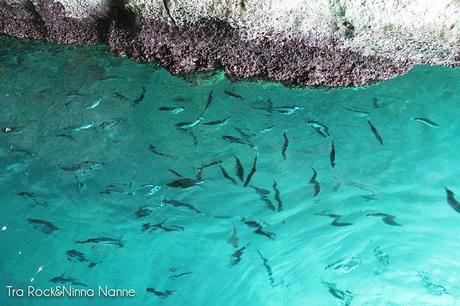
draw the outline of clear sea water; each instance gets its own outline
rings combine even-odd
[[[445,187],[460,194],[460,69],[420,66],[403,76],[366,87],[334,89],[291,88],[268,82],[231,82],[221,73],[180,78],[152,64],[142,64],[111,56],[103,46],[73,47],[1,37],[0,42],[0,258],[0,305],[277,305],[460,305],[460,215],[447,204]],[[7,297],[8,284],[16,288],[70,286],[77,288],[135,288],[136,297],[53,298]],[[192,122],[201,116],[203,120],[187,129],[175,126],[180,122]],[[305,121],[317,121],[329,129],[317,131]],[[244,170],[243,183],[236,173],[236,157]],[[244,186],[257,155],[256,171]],[[204,124],[228,118],[225,126]],[[331,164],[331,144],[335,147],[335,168]],[[370,126],[368,120],[382,137],[382,146]],[[291,106],[299,106],[292,114],[282,113]],[[283,158],[284,132],[289,142]],[[412,118],[426,118],[439,126],[431,124]],[[111,242],[92,238],[112,238]],[[313,169],[318,173],[312,181]]]

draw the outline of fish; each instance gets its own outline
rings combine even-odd
[[[183,176],[175,170],[173,169],[168,169],[168,171],[177,176],[183,178]]]
[[[199,118],[192,122],[182,122],[176,123],[176,125],[175,126],[181,129],[189,129],[195,126],[200,123],[203,119],[203,118],[199,117],[201,118]]]
[[[232,267],[238,264],[241,260],[242,254],[243,256],[244,251],[247,247],[248,246],[244,246],[236,250],[235,251],[231,256],[230,265],[230,267]]]
[[[349,108],[345,108],[344,106],[344,109],[350,112],[352,112],[356,114],[357,116],[362,117],[366,117],[370,115],[370,113],[365,111],[358,110]]]
[[[143,86],[141,92],[139,96],[133,99],[133,103],[136,104],[137,104],[143,100],[145,96],[146,90],[145,86]]]
[[[267,237],[269,239],[274,240],[275,233],[264,230],[262,225],[261,224],[257,222],[252,220],[248,220],[244,218],[242,218],[241,221],[246,225],[251,228],[255,228],[254,233]]]
[[[264,257],[260,251],[257,251],[260,257],[267,272],[268,278],[269,278],[269,282],[270,286],[274,287],[274,281],[272,269],[268,262],[268,259]]]
[[[31,198],[34,203],[34,204],[30,206],[35,207],[36,205],[45,207],[47,206],[47,202],[41,202],[36,199],[40,196],[39,195],[33,192],[29,192],[26,191],[22,192],[18,192],[17,195],[22,197],[25,198]]]
[[[248,174],[244,183],[244,187],[247,187],[249,184],[252,178],[256,171],[256,167],[258,156],[257,158],[257,154],[254,159],[253,165],[251,169]]]
[[[151,144],[148,146],[148,150],[153,153],[157,155],[171,158],[175,158],[173,156],[165,153],[160,152],[155,145]]]
[[[239,158],[234,155],[235,163],[235,169],[237,176],[240,180],[242,183],[244,180],[244,169],[241,162]]]
[[[95,238],[91,238],[81,241],[76,241],[73,243],[80,244],[85,244],[90,243],[99,244],[99,243],[115,245],[121,248],[122,247],[124,246],[123,241],[122,243],[121,239],[106,237],[99,237]]]
[[[188,209],[196,213],[201,213],[201,211],[196,208],[192,205],[187,203],[176,200],[164,200],[164,198],[161,202],[161,206],[163,206],[163,204],[170,205],[176,207],[183,207]]]
[[[175,280],[179,278],[184,276],[194,274],[191,272],[184,272],[179,274],[173,275],[172,275],[168,278],[171,280]]]
[[[307,120],[306,123],[310,126],[314,128],[318,134],[324,137],[326,137],[330,136],[329,132],[329,128],[323,124],[319,122],[310,120]]]
[[[272,186],[273,189],[275,194],[274,196],[276,203],[277,201],[278,206],[277,211],[280,212],[283,210],[283,203],[280,197],[280,192],[278,188],[277,182],[275,180]]]
[[[7,127],[1,128],[1,131],[6,134],[18,134],[23,132],[24,130],[25,132],[25,128],[21,126],[13,126],[11,127]]]
[[[221,138],[228,142],[238,144],[246,145],[252,148],[254,148],[254,145],[250,142],[247,141],[247,140],[233,136],[227,135],[225,135]]]
[[[200,116],[201,117],[207,109],[208,109],[212,102],[213,98],[213,91],[211,90],[208,94],[207,102],[204,109],[203,110]]]
[[[88,123],[86,123],[82,125],[76,125],[65,127],[64,130],[69,130],[74,132],[78,132],[90,129],[91,128],[94,126],[94,123],[92,122]]]
[[[119,118],[113,118],[113,119],[106,121],[102,122],[99,126],[101,128],[105,131],[109,131],[113,129],[116,126],[121,123],[125,122],[125,119]]]
[[[66,138],[73,141],[77,141],[76,138],[69,134],[62,133],[55,136],[57,137],[61,137]]]
[[[456,200],[454,192],[446,188],[444,188],[446,192],[447,196],[447,201],[450,207],[456,211],[458,213],[460,213],[460,203]]]
[[[87,160],[89,161],[84,161],[79,163],[73,164],[69,166],[63,166],[61,165],[59,166],[62,170],[70,172],[83,172],[101,169],[104,164],[100,162]]]
[[[140,207],[139,208],[135,213],[135,214],[137,218],[142,218],[150,215],[153,211],[153,207],[149,205],[144,205]]]
[[[132,183],[128,183],[130,184],[123,184],[123,186],[119,186],[112,184],[106,186],[104,191],[99,192],[102,194],[107,194],[118,193],[133,196],[135,196],[136,191],[132,191]]]
[[[286,152],[289,145],[289,140],[287,136],[287,134],[285,131],[283,134],[284,142],[282,146],[282,153],[281,151],[283,159],[286,160]]]
[[[145,222],[142,226],[142,231],[150,230],[149,231],[149,232],[156,231],[154,230],[160,229],[166,232],[183,231],[184,229],[183,227],[176,225],[169,227],[164,226],[164,223],[168,220],[166,219],[161,222],[156,224],[146,223]]]
[[[227,118],[219,120],[204,122],[203,125],[212,126],[223,126],[227,125],[230,120],[230,119],[228,116]]]
[[[276,209],[272,202],[268,197],[268,196],[270,193],[270,191],[265,189],[253,186],[250,186],[255,189],[256,193],[259,195],[261,200],[266,204],[267,208],[268,208],[273,211],[276,211]]]
[[[292,114],[298,110],[302,110],[303,108],[304,107],[294,106],[282,106],[280,107],[274,107],[273,109],[279,113],[288,115]]]
[[[412,120],[421,122],[425,124],[430,127],[437,128],[441,127],[436,123],[433,121],[426,118],[416,117],[415,118],[411,118]]]
[[[19,148],[13,145],[10,146],[10,151],[14,153],[22,154],[24,156],[32,158],[38,158],[38,155],[35,153],[28,150]]]
[[[26,220],[29,224],[33,225],[34,228],[48,235],[58,230],[60,229],[57,227],[52,223],[48,221],[39,219],[30,219],[30,218]]]
[[[385,224],[393,226],[403,226],[395,221],[396,217],[395,216],[383,213],[372,213],[370,214],[365,215],[367,216],[371,216],[380,217]]]
[[[146,291],[150,293],[152,293],[156,296],[160,298],[167,298],[169,296],[173,295],[175,292],[175,290],[171,290],[159,291],[154,288],[147,288]],[[163,0],[165,1],[167,0]]]
[[[270,131],[273,130],[274,126],[275,125],[270,125],[260,131],[260,133],[265,133]]]
[[[90,261],[86,258],[85,254],[76,250],[72,249],[66,251],[67,259],[68,261],[77,262],[89,262],[88,267],[92,268],[93,267],[97,264],[95,263]]]
[[[350,306],[353,299],[353,293],[348,290],[341,290],[336,287],[336,284],[327,282],[322,282],[327,288],[329,293],[335,297],[336,298],[342,301],[341,304],[343,306]]]
[[[331,142],[330,160],[331,167],[334,168],[336,165],[335,159],[336,155],[335,146],[334,142]]]
[[[447,289],[443,286],[434,281],[432,277],[429,273],[421,271],[420,272],[419,270],[418,275],[423,285],[430,294],[435,296],[439,296],[444,294],[448,294]]]
[[[228,240],[227,239],[227,243],[231,245],[235,248],[238,248],[239,239],[238,237],[236,228],[234,224],[233,225],[233,230],[232,234]]]
[[[313,174],[311,178],[310,179],[309,183],[313,185],[314,195],[313,194],[314,198],[316,196],[320,193],[321,189],[321,187],[318,181],[316,180],[317,176],[317,171],[313,168],[312,167],[313,173]]]
[[[159,107],[158,110],[163,111],[171,112],[173,114],[177,114],[184,111],[186,109],[183,107],[177,107],[161,106],[163,107]]]
[[[70,283],[71,285],[78,286],[88,287],[87,285],[71,277],[65,276],[63,273],[61,276],[55,277],[49,280],[50,282],[60,284],[66,284]]]
[[[378,131],[372,124],[368,119],[369,128],[370,127],[372,132],[377,140],[378,140],[381,145],[385,144],[383,143],[383,139],[381,135]]]
[[[322,212],[315,215],[323,216],[326,216],[334,219],[331,223],[332,226],[340,227],[349,226],[353,225],[353,223],[340,222],[339,219],[343,216],[335,214],[332,213]]]
[[[227,179],[231,181],[234,185],[237,185],[237,183],[235,179],[229,175],[227,171],[219,164],[219,167],[223,176]]]
[[[193,187],[199,185],[205,181],[198,179],[184,178],[180,178],[182,179],[175,180],[166,184],[167,186],[175,188],[185,189]]]
[[[240,100],[244,100],[244,98],[240,95],[233,92],[229,90],[224,90],[224,93],[227,95]]]
[[[90,110],[88,109],[93,109],[97,107],[102,101],[102,97],[99,97],[89,105],[85,108],[87,109]]]

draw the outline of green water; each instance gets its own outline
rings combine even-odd
[[[460,215],[447,204],[444,186],[460,194],[460,164],[458,150],[460,143],[460,69],[436,67],[417,67],[408,74],[370,87],[326,90],[302,88],[294,89],[266,82],[231,82],[220,74],[181,79],[151,64],[141,64],[110,56],[104,47],[73,47],[5,38],[0,38],[0,195],[0,305],[408,305],[460,305]],[[5,286],[45,288],[64,286],[78,288],[134,288],[137,296],[129,298],[9,297]],[[315,120],[328,127],[329,136],[324,137],[304,121]],[[177,122],[193,122],[201,115],[204,119],[189,129],[177,128]],[[243,183],[236,173],[236,156],[244,169]],[[280,107],[296,105],[302,108],[285,115]],[[330,164],[331,142],[336,148],[335,168]],[[420,117],[433,121],[439,128],[411,119]],[[368,119],[382,138],[382,146],[368,124]],[[208,125],[213,121],[228,119],[225,125]],[[88,240],[102,237],[116,239],[112,242]],[[256,172],[247,179],[257,155]],[[283,159],[284,132],[289,142]],[[203,169],[200,176],[199,168],[215,161],[221,162]],[[316,182],[310,183],[314,168],[317,173]],[[182,181],[170,168],[189,180]],[[163,107],[179,108],[176,114]],[[221,166],[230,178],[223,177]]]

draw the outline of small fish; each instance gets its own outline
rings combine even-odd
[[[281,151],[283,159],[286,160],[286,152],[289,145],[289,140],[287,136],[287,134],[285,131],[283,134],[284,142],[282,146],[282,153]]]
[[[177,176],[178,177],[184,178],[183,177],[183,176],[175,170],[173,169],[168,169],[168,171]]]
[[[224,90],[224,93],[227,95],[240,100],[244,100],[244,98],[240,95],[233,92],[229,90]]]
[[[27,219],[27,220],[29,224],[33,225],[34,228],[41,231],[46,234],[50,234],[60,229],[53,224],[51,222],[39,219]]]
[[[422,283],[426,289],[431,295],[438,296],[445,294],[448,294],[447,289],[443,286],[434,281],[432,277],[429,273],[421,271],[417,273],[420,279],[421,279]]]
[[[357,116],[362,117],[366,117],[370,115],[370,113],[365,111],[363,111],[347,108],[344,107],[344,109],[350,112],[352,112],[356,114]]]
[[[288,115],[292,114],[298,110],[302,110],[303,108],[304,107],[294,106],[283,106],[279,107],[274,107],[274,110],[278,112],[279,113]]]
[[[175,290],[171,290],[159,291],[154,288],[147,288],[146,291],[150,293],[152,293],[156,296],[160,298],[167,298],[169,296],[174,294],[175,292]]]
[[[272,202],[268,197],[268,196],[270,193],[270,191],[265,189],[253,186],[250,186],[255,189],[256,193],[259,195],[261,200],[266,204],[267,208],[268,208],[273,211],[276,211],[276,209]]]
[[[228,174],[228,173],[219,163],[219,167],[223,176],[227,179],[229,180],[235,185],[237,184],[236,180]]]
[[[182,179],[175,180],[166,184],[167,186],[175,188],[185,189],[193,187],[201,184],[202,182],[203,184],[203,180],[197,179],[186,178],[182,178]]]
[[[69,126],[64,128],[64,130],[70,130],[76,132],[78,132],[90,129],[91,128],[94,126],[94,123],[91,122],[86,124],[75,126]]]
[[[83,283],[78,281],[75,279],[71,277],[65,276],[63,273],[61,276],[55,277],[51,279],[50,278],[50,282],[60,284],[65,284],[69,283],[72,285],[76,286],[80,286],[87,287],[87,285]]]
[[[254,145],[246,140],[244,139],[233,136],[227,135],[225,135],[221,138],[231,143],[246,145],[247,145],[252,148],[254,148]]]
[[[331,167],[334,168],[336,166],[335,157],[336,155],[335,146],[334,142],[331,142],[330,160]]]
[[[165,153],[163,153],[159,151],[158,151],[157,147],[152,144],[151,143],[148,147],[148,150],[153,153],[157,155],[171,158],[175,158],[173,156]]]
[[[175,280],[181,277],[193,274],[192,272],[184,272],[179,274],[173,275],[172,275],[168,278],[171,280]]]
[[[72,172],[84,172],[93,170],[97,170],[101,169],[104,164],[100,162],[87,160],[89,161],[84,161],[79,163],[73,164],[69,166],[59,166],[62,170]]]
[[[264,230],[262,225],[259,223],[255,221],[251,220],[247,220],[244,218],[242,218],[241,221],[246,225],[251,228],[255,228],[254,233],[264,236],[272,240],[274,240],[274,236],[277,234]]]
[[[380,217],[383,222],[388,225],[395,226],[403,226],[395,221],[396,217],[395,216],[383,213],[372,213],[370,214],[365,215],[367,216],[371,216]]]
[[[22,133],[25,129],[26,128],[22,127],[16,126],[18,127],[6,127],[1,129],[2,132],[6,134],[17,134]]]
[[[317,133],[324,137],[326,137],[330,136],[329,132],[329,128],[323,124],[316,121],[308,120],[307,119],[306,123],[315,129]]]
[[[314,197],[318,195],[320,193],[321,187],[319,183],[316,179],[317,175],[317,171],[313,168],[312,167],[313,173],[313,174],[309,182],[309,183],[313,185],[314,195],[313,195]]]
[[[430,120],[425,118],[415,117],[416,118],[411,118],[412,120],[421,122],[425,124],[430,127],[437,128],[439,128],[439,125],[436,123]]]
[[[72,250],[68,250],[66,251],[67,259],[68,261],[77,262],[89,262],[88,267],[92,268],[93,267],[97,264],[96,263],[89,261],[83,253],[73,249]]]
[[[188,209],[196,213],[201,213],[201,211],[196,208],[192,205],[187,203],[181,202],[177,200],[162,200],[161,204],[163,207],[163,204],[170,205],[176,207],[183,207]]]
[[[339,219],[343,216],[339,215],[330,213],[322,212],[315,215],[326,216],[334,219],[331,223],[332,226],[340,227],[349,226],[353,225],[353,223],[340,222]]]
[[[322,282],[327,288],[329,293],[335,297],[336,298],[342,301],[341,304],[343,306],[347,306],[351,305],[353,298],[353,293],[347,290],[343,291],[343,290],[338,289],[334,283]]]
[[[458,213],[460,213],[460,203],[456,200],[454,192],[446,188],[444,188],[446,192],[447,196],[447,201],[450,207],[456,211]]]
[[[244,180],[244,169],[240,160],[238,157],[234,156],[235,162],[235,169],[237,176],[240,180],[242,183]]]
[[[200,116],[201,117],[207,109],[208,109],[212,102],[213,98],[213,91],[211,90],[208,94],[207,102],[204,109],[203,110]]]
[[[66,138],[73,141],[77,141],[76,138],[69,134],[62,133],[55,136],[57,137],[61,137]]]
[[[116,246],[120,247],[120,248],[124,246],[121,240],[121,239],[112,238],[108,237],[99,237],[97,238],[91,238],[86,240],[80,241],[75,241],[76,244],[83,244],[90,243],[99,244],[99,243],[116,245]]]
[[[200,123],[203,119],[203,118],[199,117],[201,118],[199,118],[192,122],[182,122],[176,123],[176,125],[175,126],[181,129],[189,129],[195,126]]]
[[[101,128],[105,131],[109,131],[113,129],[116,126],[121,123],[125,122],[125,119],[119,118],[113,118],[113,119],[106,121],[102,122],[99,126]]]
[[[269,280],[270,286],[274,287],[274,281],[272,269],[269,264],[268,261],[268,259],[264,257],[260,251],[257,251],[260,257],[267,272],[267,273]]]
[[[10,146],[10,151],[14,153],[22,154],[24,156],[32,158],[38,158],[38,155],[35,153],[28,150],[19,148],[13,145]]]
[[[153,207],[149,205],[144,205],[140,207],[139,208],[135,213],[135,214],[137,218],[142,218],[150,215],[153,211]]]
[[[383,143],[383,139],[382,137],[378,131],[372,124],[368,119],[369,128],[370,127],[372,132],[377,140],[378,140],[381,145],[385,144]]]
[[[270,125],[260,131],[260,133],[265,133],[270,131],[273,130],[274,126],[275,125]]]
[[[257,158],[257,154],[254,159],[253,165],[251,169],[248,174],[244,183],[244,187],[247,187],[249,184],[252,178],[256,171],[256,167],[258,156]]]
[[[233,225],[233,230],[232,234],[228,240],[227,239],[227,243],[231,245],[235,248],[238,248],[239,239],[238,237],[236,228],[234,224]]]
[[[47,203],[45,202],[41,202],[37,200],[37,197],[39,197],[36,193],[32,192],[19,192],[16,194],[24,198],[29,198],[33,200],[34,204],[30,206],[34,207],[38,205],[39,206],[47,207]]]
[[[275,196],[274,194],[275,200],[278,204],[278,206],[277,211],[279,212],[283,210],[283,203],[280,197],[280,189],[279,191],[277,183],[275,180],[272,186],[273,189],[275,194]]]
[[[182,227],[177,225],[169,226],[171,227],[164,226],[164,223],[168,220],[166,219],[161,222],[156,224],[146,223],[144,223],[142,227],[142,231],[150,230],[149,231],[149,232],[156,231],[154,230],[160,229],[164,231],[165,232],[169,232],[182,231],[185,229]]]
[[[227,125],[230,119],[229,117],[226,118],[221,120],[217,120],[213,121],[204,122],[203,125],[212,126],[223,126]]]
[[[232,267],[238,264],[241,260],[242,254],[243,256],[244,251],[247,247],[248,246],[244,246],[236,250],[235,251],[231,256],[230,265],[230,267]]]
[[[146,89],[143,85],[141,92],[141,94],[137,97],[133,99],[133,103],[136,104],[137,104],[143,100],[145,96],[146,90]]]
[[[158,108],[158,110],[162,111],[171,112],[173,114],[177,114],[184,111],[186,109],[183,107],[176,107],[163,106]]]
[[[88,106],[87,105],[86,109],[90,110],[88,109],[93,109],[97,107],[102,101],[102,97],[99,97]]]

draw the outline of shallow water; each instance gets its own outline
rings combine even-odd
[[[211,76],[181,79],[151,64],[140,64],[112,56],[102,46],[72,47],[1,37],[0,42],[0,184],[0,305],[240,305],[460,305],[460,240],[460,215],[447,204],[444,187],[460,192],[459,145],[460,69],[418,66],[405,76],[363,88],[324,89],[294,89],[266,82],[229,82],[220,72]],[[137,292],[134,298],[60,298],[7,297],[8,284],[16,288],[70,286],[77,288],[133,288]],[[324,137],[304,121],[315,120],[328,127],[330,136]],[[180,179],[171,169],[190,180],[191,188],[175,188],[171,182]],[[190,129],[178,129],[176,122],[193,122],[201,115],[204,119]],[[239,158],[244,169],[243,182],[236,175],[235,157]],[[116,239],[115,243],[101,242],[75,243],[101,237]],[[279,107],[296,105],[302,109],[284,115]],[[331,142],[336,148],[335,168],[330,163]],[[434,127],[412,119],[427,118],[440,126]],[[182,112],[160,111],[161,107],[183,107]],[[368,124],[368,119],[382,137],[382,146]],[[256,172],[244,186],[257,155]],[[228,118],[226,126],[203,124]],[[314,195],[313,168],[320,194]],[[199,168],[217,160],[221,163],[204,168],[199,177]],[[289,142],[283,159],[284,132]],[[211,103],[203,113],[211,91]],[[223,177],[221,166],[232,179]],[[371,216],[380,212],[391,216]],[[153,287],[157,293],[145,291]]]

